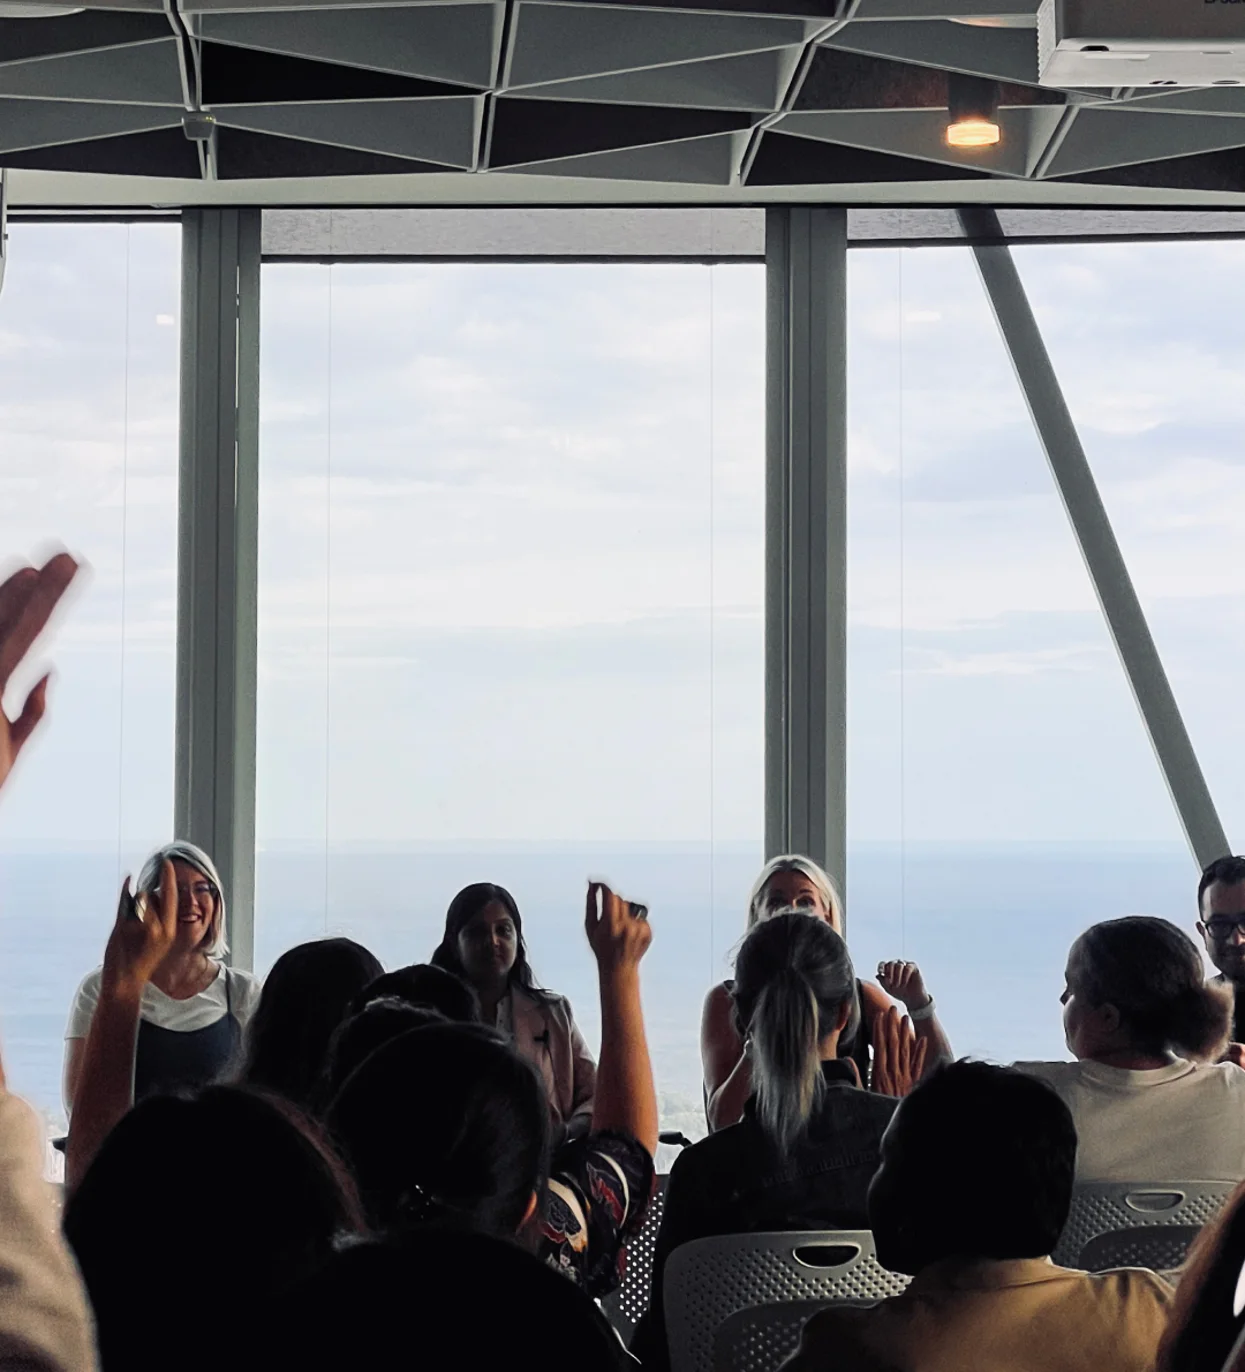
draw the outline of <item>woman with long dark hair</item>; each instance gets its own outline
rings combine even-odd
[[[591,1118],[596,1081],[596,1064],[576,1024],[568,1000],[538,986],[528,961],[520,912],[510,891],[492,883],[477,883],[460,890],[449,906],[443,940],[430,958],[433,965],[459,976],[471,986],[479,1000],[482,1023],[499,1029],[543,1077],[554,1124],[574,1135],[586,1129]]]
[[[370,951],[352,939],[337,937],[309,941],[291,948],[278,958],[268,975],[245,1037],[245,1050],[239,1083],[276,1094],[304,1109],[312,1109],[326,1067],[330,1038],[348,1015],[355,997],[383,974],[383,966]]]
[[[599,1077],[589,1133],[551,1149],[553,1129],[542,1075],[496,1029],[485,1025],[442,1022],[404,1031],[376,1048],[347,1078],[326,1113],[326,1124],[358,1182],[367,1220],[375,1232],[396,1238],[406,1234],[470,1232],[527,1246],[594,1297],[604,1296],[618,1284],[622,1243],[638,1230],[650,1199],[658,1134],[658,1112],[641,1006],[639,966],[652,936],[643,908],[623,900],[597,882],[587,892],[584,927],[598,966],[602,1032]],[[481,1311],[492,1311],[483,1292]]]

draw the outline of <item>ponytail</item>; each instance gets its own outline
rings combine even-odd
[[[1208,983],[1182,991],[1172,1002],[1168,1040],[1183,1056],[1200,1061],[1214,1061],[1222,1057],[1229,1039],[1234,994],[1228,986]]]
[[[789,1149],[803,1133],[820,1096],[822,1086],[818,1005],[811,987],[799,971],[788,967],[762,988],[752,1013],[749,1026],[752,1049],[752,1062],[759,1117],[763,1127],[783,1151]]]
[[[799,1141],[820,1101],[823,1088],[820,1045],[841,1023],[847,1005],[847,1021],[841,1036],[849,1039],[860,1021],[855,976],[844,941],[829,925],[797,911],[778,915],[757,925],[745,940],[737,959],[733,995],[736,1027],[750,1045],[758,1118],[765,1132],[780,1150],[786,1151]]]

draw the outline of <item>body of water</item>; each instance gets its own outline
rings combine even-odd
[[[585,879],[600,876],[650,906],[655,942],[644,966],[645,1006],[666,1125],[701,1133],[698,1032],[701,1002],[708,985],[725,977],[743,929],[747,894],[760,862],[759,846],[656,845],[473,848],[377,852],[265,851],[258,856],[256,963],[262,973],[285,948],[305,939],[342,932],[367,944],[388,967],[426,960],[441,936],[445,909],[453,893],[472,880],[493,880],[510,887],[520,904],[532,964],[543,984],[570,997],[584,1032],[595,1048],[599,1032],[595,966],[582,929]],[[961,846],[863,845],[850,851],[848,880],[849,943],[861,977],[871,977],[880,958],[905,956],[919,960],[957,1052],[997,1060],[1064,1057],[1059,1002],[1068,945],[1091,922],[1130,913],[1159,914],[1194,932],[1197,875],[1187,851],[1175,847]],[[0,1034],[10,1085],[59,1123],[63,1035],[70,1002],[81,977],[100,962],[115,908],[119,869],[116,853],[0,853]]]

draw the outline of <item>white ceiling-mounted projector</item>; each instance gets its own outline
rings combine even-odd
[[[1042,0],[1037,22],[1040,84],[1059,87],[1204,87],[1245,85],[1245,0]]]

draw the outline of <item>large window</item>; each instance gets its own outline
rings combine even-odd
[[[512,888],[523,914],[532,962],[544,984],[569,996],[591,1042],[597,1040],[595,972],[581,929],[585,878],[598,875],[651,905],[655,939],[646,976],[646,1001],[666,1125],[703,1133],[697,1031],[701,997],[742,931],[747,888],[761,860],[763,723],[764,273],[760,264],[502,264],[270,265],[264,268],[262,337],[257,970],[295,941],[334,931],[357,936],[390,966],[426,959],[439,939],[449,898],[468,881],[495,880]]]
[[[177,497],[179,230],[177,224],[16,224],[10,227],[9,262],[0,301],[0,545],[6,557],[35,556],[51,542],[65,543],[89,568],[48,655],[56,666],[47,721],[0,800],[0,1030],[8,1082],[47,1114],[50,1127],[64,1126],[60,1087],[63,1036],[73,992],[83,975],[99,963],[115,911],[119,878],[172,833]],[[37,653],[9,704],[47,664]]]
[[[1058,999],[1068,945],[1092,921],[1129,913],[1159,914],[1193,928],[1195,872],[967,248],[856,251],[850,257],[850,456],[849,911],[852,949],[863,972],[883,957],[914,956],[922,965],[958,1052],[999,1059],[1064,1056]],[[1023,260],[1038,313],[1055,328],[1055,357],[1096,455],[1109,452],[1141,523],[1168,527],[1196,498],[1173,505],[1167,483],[1142,475],[1204,443],[1189,403],[1160,438],[1148,421],[1147,377],[1170,372],[1165,357],[1215,358],[1215,375],[1230,377],[1241,328],[1229,300],[1196,316],[1146,292],[1140,283],[1169,276],[1162,247],[1086,248],[1028,249]],[[1137,569],[1151,596],[1179,595],[1192,577],[1226,591],[1223,552],[1211,546],[1193,569],[1177,558]],[[1216,249],[1183,247],[1188,275],[1212,288]],[[1134,276],[1101,275],[1119,250],[1134,263]],[[1219,472],[1239,472],[1239,453],[1219,445]],[[1208,397],[1220,424],[1240,398]],[[1198,644],[1202,655],[1222,647],[1208,622]],[[1125,529],[1124,554],[1137,543]]]
[[[1234,554],[1238,531],[1245,525],[1245,252],[1245,242],[1203,242],[1018,249],[1017,260],[1137,590],[1229,839],[1238,844],[1245,829],[1245,779],[1237,762],[1245,747],[1245,716],[1240,707],[1240,683],[1245,666],[1245,563]],[[1186,890],[1181,912],[1186,922],[1193,908]]]

